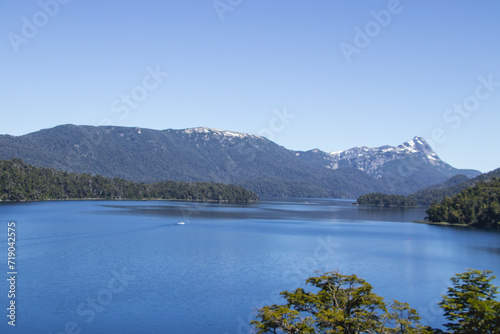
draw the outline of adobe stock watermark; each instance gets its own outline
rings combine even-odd
[[[129,92],[121,94],[121,96],[111,102],[110,109],[121,120],[127,119],[131,111],[139,107],[140,103],[144,101],[149,95],[149,93],[157,89],[169,75],[169,72],[164,72],[160,69],[160,65],[156,65],[154,69],[150,66],[145,67],[146,73],[142,79],[141,83],[131,88]],[[102,119],[99,125],[106,125],[112,122],[110,119]]]
[[[430,301],[425,309],[419,311],[420,317],[428,323],[435,320],[439,317],[443,317],[443,310],[439,306],[439,304],[442,300],[442,296],[447,294],[448,288],[453,285],[451,279],[444,279],[442,282],[444,286],[441,291],[440,298],[437,297]]]
[[[76,309],[76,314],[80,317],[79,321],[68,321],[65,325],[63,331],[56,332],[55,334],[78,334],[82,332],[82,327],[80,323],[90,324],[96,318],[96,314],[105,310],[106,307],[109,306],[114,299],[116,295],[120,294],[128,285],[131,280],[135,279],[135,276],[132,276],[126,273],[126,268],[122,268],[120,273],[114,270],[110,271],[113,277],[109,280],[107,285],[98,291],[95,296],[89,297],[78,305]]]
[[[243,2],[243,0],[214,0],[212,3],[213,7],[221,21],[224,21],[226,13],[228,12],[232,12],[236,7],[240,6]]]
[[[102,144],[103,140],[102,133],[98,129],[89,127],[82,126],[77,129],[83,137],[78,143],[73,145],[72,149],[66,154],[66,159],[65,159],[67,166],[71,166],[76,163],[82,157],[90,157],[95,156],[95,148]]]
[[[288,112],[287,108],[286,106],[281,109],[273,109],[272,113],[273,115],[270,119],[267,127],[261,128],[258,133],[258,136],[267,138],[269,140],[274,140],[276,134],[283,132],[292,123],[290,122],[296,118],[296,115]],[[250,144],[243,142],[238,143],[236,147],[238,155],[246,156],[246,162],[249,163],[253,162],[256,157],[256,152],[251,145],[253,144],[250,140]],[[225,169],[231,174],[237,170],[237,164],[231,159],[225,164]],[[224,182],[230,184],[231,180],[227,175]]]
[[[379,36],[383,29],[387,27],[392,21],[393,17],[403,12],[403,7],[400,0],[389,0],[386,8],[378,11],[372,10],[370,13],[373,19],[369,21],[361,28],[355,25],[354,30],[355,34],[353,38],[352,44],[342,41],[339,45],[340,48],[344,57],[348,63],[352,63],[352,58],[354,54],[359,55],[363,49],[369,46],[372,41]]]
[[[316,272],[321,271],[326,272],[332,269],[331,261],[334,257],[337,249],[341,246],[337,244],[330,235],[324,238],[318,237],[316,240],[318,244],[314,250],[313,255],[304,258],[301,263],[297,263],[292,267],[283,273],[282,281],[286,283],[290,283],[296,287],[300,285],[309,276]]]
[[[7,36],[13,50],[17,55],[20,51],[20,46],[27,44],[36,37],[41,29],[48,25],[48,24],[59,12],[62,6],[68,4],[71,0],[40,0],[38,3],[40,10],[36,12],[29,18],[25,16],[21,17],[22,24],[20,32],[21,33],[9,32]]]
[[[203,203],[197,202],[189,202],[189,205],[186,209],[183,205],[179,210],[180,214],[182,217],[182,222],[189,223],[192,216],[198,215],[202,212],[203,208],[204,208]]]
[[[481,105],[481,103],[489,99],[497,90],[500,85],[500,81],[494,81],[493,75],[491,72],[487,77],[481,76],[478,77],[479,84],[476,85],[473,94],[466,96],[461,103],[456,103],[451,107],[445,110],[442,116],[443,121],[447,124],[447,129],[442,127],[437,127],[432,130],[430,142],[435,145],[442,144],[448,140],[447,131],[451,130],[455,131],[459,129],[465,120],[472,116],[472,113],[477,111]]]
[[[472,116],[480,107],[481,103],[489,99],[496,91],[500,86],[500,82],[494,81],[493,74],[489,74],[487,77],[483,76],[478,77],[479,84],[476,85],[473,93],[465,97],[460,103],[456,103],[452,106],[444,111],[442,118],[448,127],[437,127],[432,130],[427,141],[429,145],[436,147],[444,143],[449,139],[448,134],[451,130],[455,131],[459,129],[465,120]],[[414,172],[422,167],[426,163],[419,158],[411,156],[403,164],[399,165],[398,170],[399,175],[406,177],[410,176]]]
[[[335,242],[331,236],[324,237],[326,238],[319,237],[316,239],[317,245],[314,249],[312,255],[303,258],[301,262],[297,263],[289,269],[283,272],[282,279],[283,283],[291,283],[291,289],[295,289],[303,283],[307,277],[317,272],[326,272],[332,269],[332,261],[335,257],[336,251],[341,246]],[[281,290],[271,292],[268,299],[260,302],[255,302],[255,307],[248,315],[246,320],[241,317],[236,318],[238,325],[236,331],[237,334],[246,333],[257,333],[257,329],[250,325],[250,321],[254,320],[258,313],[258,309],[266,305],[279,304],[284,301],[283,297],[280,294]],[[230,334],[226,332],[223,334]]]
[[[262,128],[258,133],[258,135],[266,138],[270,140],[274,140],[275,134],[283,132],[286,128],[296,117],[296,115],[292,114],[287,111],[287,107],[285,105],[281,110],[273,109],[274,116],[269,121],[268,127]]]

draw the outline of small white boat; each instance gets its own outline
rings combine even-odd
[[[177,225],[185,225],[185,223],[184,222],[181,222],[177,223]]]

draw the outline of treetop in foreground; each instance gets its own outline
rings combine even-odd
[[[383,298],[372,292],[372,286],[355,275],[342,275],[336,272],[329,272],[317,277],[307,279],[307,284],[313,286],[315,292],[298,288],[292,292],[284,291],[280,293],[286,300],[288,304],[266,306],[260,309],[257,316],[260,320],[253,321],[252,324],[257,328],[259,333],[415,333],[432,333],[420,324],[420,318],[415,310],[410,308],[408,304],[395,301],[389,306],[384,302]]]
[[[445,311],[444,315],[450,322],[444,325],[453,333],[465,334],[470,333],[500,333],[500,302],[495,299],[498,292],[498,288],[490,283],[496,277],[491,275],[491,271],[482,271],[470,269],[467,272],[455,275],[452,279],[453,286],[448,288],[447,295],[443,296],[443,300],[439,304],[441,308]]]
[[[498,288],[490,283],[493,278],[488,271],[469,270],[467,272],[455,275],[452,279],[453,286],[448,289],[448,293],[439,304],[449,322],[444,325],[450,332],[421,325],[418,313],[407,304],[393,300],[392,304],[387,305],[382,297],[372,292],[372,286],[355,275],[342,275],[336,272],[329,272],[316,277],[310,277],[305,282],[313,287],[312,291],[306,291],[301,287],[292,292],[284,291],[280,293],[286,299],[286,304],[265,306],[258,311],[257,320],[251,321],[260,333],[316,333],[371,334],[405,333],[412,334],[447,333],[472,334],[481,333],[500,334],[500,302],[495,299]]]

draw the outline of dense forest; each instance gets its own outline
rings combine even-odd
[[[463,190],[453,197],[446,197],[442,202],[434,204],[426,211],[428,220],[432,222],[446,222],[451,224],[455,224],[500,229],[500,178],[493,178],[489,180],[484,180],[471,187]]]
[[[383,207],[416,207],[418,202],[408,197],[400,195],[387,194],[379,193],[371,193],[364,195],[360,196],[355,204],[364,205],[376,206]]]
[[[136,200],[151,199],[174,199],[200,201],[219,201],[242,202],[258,201],[258,196],[242,187],[217,183],[194,183],[169,181],[149,184],[132,182],[117,178],[112,179],[97,175],[71,173],[48,168],[40,168],[29,165],[18,159],[7,160],[0,160],[0,201],[22,201],[80,199],[132,199]]]

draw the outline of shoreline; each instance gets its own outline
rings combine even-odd
[[[244,204],[257,203],[260,201],[258,200],[242,201],[221,199],[223,200],[211,200],[189,199],[173,199],[151,198],[140,199],[118,198],[70,198],[66,199],[48,199],[26,200],[0,200],[0,203],[30,203],[39,202],[62,201],[175,201],[190,202],[213,203],[227,203]]]
[[[431,225],[446,226],[465,227],[471,228],[473,227],[466,224],[453,224],[446,222],[433,222],[429,221],[415,220],[414,223],[424,224]]]

